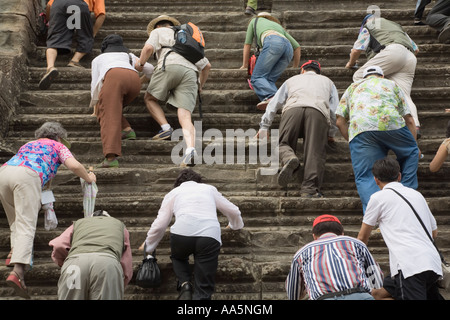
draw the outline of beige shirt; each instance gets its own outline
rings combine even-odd
[[[157,67],[155,68],[159,69],[162,68],[164,57],[171,48],[162,48],[165,47],[170,47],[175,44],[174,31],[171,27],[160,27],[155,29],[151,32],[149,37],[145,44],[150,45],[154,48],[154,52],[156,52],[156,56],[158,60]],[[204,69],[209,62],[209,61],[206,57],[197,62],[195,65],[193,64],[182,56],[175,52],[173,52],[167,55],[166,61],[166,65],[175,64],[184,66],[192,69],[196,71],[200,71]]]

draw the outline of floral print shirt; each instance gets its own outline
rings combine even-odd
[[[403,93],[400,89],[393,81],[375,76],[368,76],[368,77],[349,86],[341,98],[335,114],[342,117],[349,121],[349,143],[357,134],[367,131],[384,131],[400,129],[406,125],[403,116],[411,113],[407,104]]]
[[[44,185],[55,176],[60,165],[73,156],[69,149],[60,142],[53,140],[44,138],[29,142],[24,145],[19,149],[18,153],[3,165],[20,166],[27,167],[37,172],[41,180],[42,186]]]

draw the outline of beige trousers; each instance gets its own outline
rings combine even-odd
[[[123,270],[119,261],[113,255],[106,253],[92,252],[94,253],[85,253],[69,256],[65,261],[61,270],[61,275],[58,282],[58,300],[119,300],[123,299],[124,289],[124,279]]]
[[[392,44],[388,46],[367,62],[354,73],[353,80],[355,82],[363,79],[363,73],[366,68],[370,66],[378,66],[382,68],[385,78],[392,80],[400,87],[404,94],[412,116],[414,119],[416,126],[420,127],[420,121],[419,123],[417,108],[411,98],[411,90],[414,78],[417,61],[416,56],[404,46],[399,44]]]
[[[0,199],[6,214],[11,233],[10,241],[13,252],[11,259],[11,264],[18,263],[27,265],[31,263],[33,244],[38,216],[39,211],[41,207],[41,181],[38,174],[34,171],[28,168],[19,166],[6,166],[0,167]]]

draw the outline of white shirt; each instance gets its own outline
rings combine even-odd
[[[93,107],[97,104],[99,95],[103,84],[104,78],[107,72],[112,68],[123,68],[132,70],[138,72],[134,67],[135,63],[139,58],[131,53],[128,54],[124,52],[110,52],[108,53],[104,53],[98,56],[92,61],[91,66],[92,79],[91,82],[91,100],[90,107]],[[143,72],[147,78],[150,78],[153,72],[154,68],[150,63],[145,63],[144,67]],[[129,62],[131,57],[131,63]]]
[[[145,241],[147,253],[152,253],[156,248],[159,242],[163,237],[168,226],[175,215],[175,223],[170,227],[170,232],[177,235],[211,237],[221,243],[221,231],[219,222],[217,216],[217,209],[221,212],[228,218],[229,222],[228,226],[234,230],[241,229],[244,225],[239,208],[228,200],[213,186],[188,180],[168,193],[164,198],[156,218],[152,224]]]
[[[386,188],[394,189],[404,196],[411,204],[415,209],[426,227],[429,234],[432,235],[432,231],[437,229],[436,221],[429,209],[425,199],[418,191],[404,186],[398,182],[390,182],[383,189],[373,194],[370,198],[363,220],[364,223],[371,226],[375,226],[378,222],[384,240],[389,250],[390,268],[391,276],[394,276],[401,270],[405,278],[426,271],[430,270],[442,276],[441,260],[438,252],[426,234],[423,228],[410,207],[398,194]]]

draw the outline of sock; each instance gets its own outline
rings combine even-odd
[[[161,125],[162,130],[166,131],[170,129],[171,128],[170,124],[166,123],[166,124]]]

